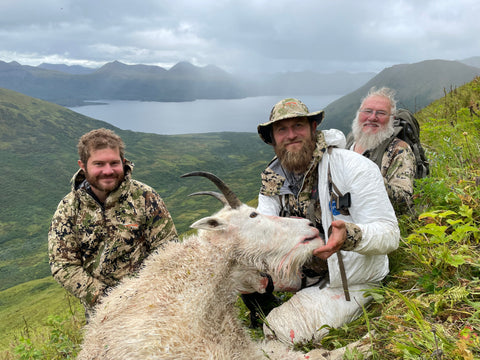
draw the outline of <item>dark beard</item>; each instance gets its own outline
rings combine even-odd
[[[96,177],[89,174],[87,168],[85,172],[85,177],[87,181],[90,185],[91,187],[103,192],[108,193],[109,193],[117,189],[120,185],[124,179],[124,174],[115,174],[111,177],[115,178],[115,183],[112,187],[106,188],[105,188],[101,185],[99,180],[103,177],[99,176]]]
[[[287,150],[284,146],[275,145],[275,152],[277,156],[280,161],[282,166],[286,171],[295,173],[297,174],[306,172],[312,160],[316,144],[313,135],[310,140],[305,141],[300,151],[296,152],[291,152]]]

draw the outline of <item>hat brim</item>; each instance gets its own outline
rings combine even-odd
[[[316,121],[318,127],[323,120],[325,115],[324,110],[320,110],[312,113],[297,115],[291,113],[279,118],[275,119],[275,121],[269,121],[258,125],[257,130],[260,137],[265,143],[269,144],[273,144],[272,133],[272,125],[273,123],[287,119],[303,117],[307,117],[311,121]]]

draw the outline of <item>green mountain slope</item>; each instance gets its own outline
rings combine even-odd
[[[77,299],[70,295],[50,276],[42,279],[29,281],[2,291],[0,291],[0,334],[0,359],[10,358],[2,351],[9,348],[9,344],[15,340],[18,341],[22,334],[38,334],[43,342],[51,336],[47,331],[44,335],[39,329],[44,329],[47,322],[51,324],[54,318],[68,318],[72,321],[72,313],[79,317],[74,322],[75,329],[78,333],[78,339],[80,336],[79,330],[84,323],[84,311],[83,307]],[[32,356],[25,359],[33,359],[36,357]],[[20,357],[10,357],[17,359]]]
[[[154,187],[164,199],[180,232],[184,232],[199,217],[219,209],[220,202],[208,197],[187,198],[188,194],[195,191],[215,189],[209,182],[198,179],[180,179],[181,174],[196,170],[213,172],[229,183],[243,201],[254,199],[260,186],[259,174],[273,155],[272,149],[265,145],[254,133],[216,133],[196,135],[166,136],[120,130],[104,122],[89,118],[57,105],[33,98],[8,90],[0,89],[0,167],[2,171],[0,175],[0,258],[0,290],[29,280],[41,278],[50,275],[46,254],[46,238],[51,217],[59,201],[70,189],[69,181],[78,167],[77,162],[76,145],[80,136],[91,129],[102,127],[114,129],[125,141],[127,156],[135,164],[134,177]]]
[[[428,60],[417,63],[396,65],[385,69],[361,87],[329,104],[325,109],[326,117],[321,127],[325,129],[334,127],[348,133],[351,129],[351,124],[362,99],[373,86],[378,87],[387,86],[397,91],[398,107],[403,107],[415,112],[425,107],[433,101],[442,97],[454,88],[469,82],[476,76],[480,75],[480,69],[456,61],[434,60]]]
[[[419,217],[402,216],[399,220],[402,236],[399,249],[389,255],[391,262],[391,272],[380,288],[372,292],[374,300],[359,319],[338,329],[331,329],[320,344],[306,344],[301,348],[305,350],[320,346],[325,349],[337,348],[369,335],[373,359],[480,359],[480,103],[480,78],[476,78],[429,105],[416,114],[422,128],[421,137],[431,163],[431,177],[416,181],[415,202]],[[62,359],[74,357],[81,339],[82,314],[77,302],[68,297],[50,276],[44,279],[33,280],[0,292],[0,332],[3,336],[0,340],[0,359]],[[229,146],[238,146],[240,157],[221,153],[212,162],[236,161],[239,172],[226,174],[230,168],[217,169],[229,177],[234,189],[244,189],[242,182],[248,178],[257,179],[255,164],[249,167],[242,157],[244,153],[264,148],[253,141],[244,145],[223,136],[241,137],[243,134],[211,134],[198,137],[181,137],[195,142],[197,153],[206,152],[210,155],[209,139],[213,142],[216,150],[228,151]],[[163,159],[151,156],[151,150],[160,151],[157,141],[181,141],[176,137],[162,137],[122,132],[127,137],[132,156],[142,162],[142,169],[152,163],[151,168]],[[171,157],[176,160],[183,159],[177,165],[181,168],[195,166],[198,158],[194,152],[184,152],[180,158],[165,150],[166,165]],[[181,215],[187,215],[199,201],[203,210],[207,201],[198,199],[186,205]],[[190,180],[188,192],[196,190],[207,182]],[[33,100],[9,92],[15,104]],[[11,224],[10,230],[30,226],[28,222]],[[173,193],[169,197],[173,208],[180,197]],[[183,182],[175,177],[179,194],[183,194]],[[0,143],[2,151],[10,146],[10,142],[2,138]],[[364,358],[354,349],[347,358]],[[37,107],[47,109],[50,105],[34,101]],[[13,159],[28,155],[9,152]],[[254,134],[247,134],[243,141],[253,140]],[[6,233],[2,218],[2,242]],[[252,197],[246,189],[244,200]],[[53,113],[62,109],[57,108],[48,108]],[[235,176],[248,175],[237,181]],[[16,261],[23,261],[20,252]],[[68,189],[59,189],[57,193],[62,193]],[[88,124],[92,119],[82,118]],[[174,177],[176,167],[169,176]],[[0,261],[5,259],[3,252]]]

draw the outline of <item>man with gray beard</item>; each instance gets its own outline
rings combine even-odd
[[[384,87],[377,90],[372,88],[362,102],[352,123],[352,131],[347,140],[347,148],[365,156],[375,162],[381,158],[381,164],[380,168],[389,197],[397,214],[413,212],[413,186],[415,175],[415,156],[409,145],[404,141],[392,136],[394,132],[394,115],[396,111],[396,101],[394,97],[395,93],[392,89]],[[381,146],[385,141],[389,142],[384,153],[380,154],[381,149],[386,147]]]
[[[316,129],[325,116],[323,111],[309,112],[307,106],[297,99],[288,98],[279,102],[273,107],[268,121],[259,125],[257,129],[261,139],[274,148],[276,156],[262,173],[262,184],[258,198],[257,212],[268,215],[307,218],[323,234],[326,244],[313,251],[311,262],[298,271],[298,278],[286,283],[273,278],[271,282],[273,290],[296,292],[290,299],[266,314],[263,329],[267,339],[276,338],[287,344],[320,339],[328,333],[328,327],[339,328],[362,314],[362,309],[372,298],[365,293],[368,288],[376,287],[389,271],[387,254],[398,247],[399,231],[396,217],[386,191],[380,171],[373,162],[354,152],[345,149],[345,137],[341,131],[333,129],[320,131]],[[263,309],[257,295],[256,300]],[[248,301],[250,296],[243,296]]]

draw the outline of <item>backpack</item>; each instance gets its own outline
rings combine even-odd
[[[416,161],[416,167],[415,178],[418,179],[423,178],[429,175],[429,164],[423,148],[420,141],[420,127],[418,121],[410,111],[406,109],[397,109],[394,119],[394,132],[392,136],[384,141],[371,152],[369,158],[376,163],[379,168],[381,168],[382,157],[392,140],[396,137],[408,143],[414,153]],[[347,138],[347,149],[350,148],[353,143],[353,136],[351,132]]]

